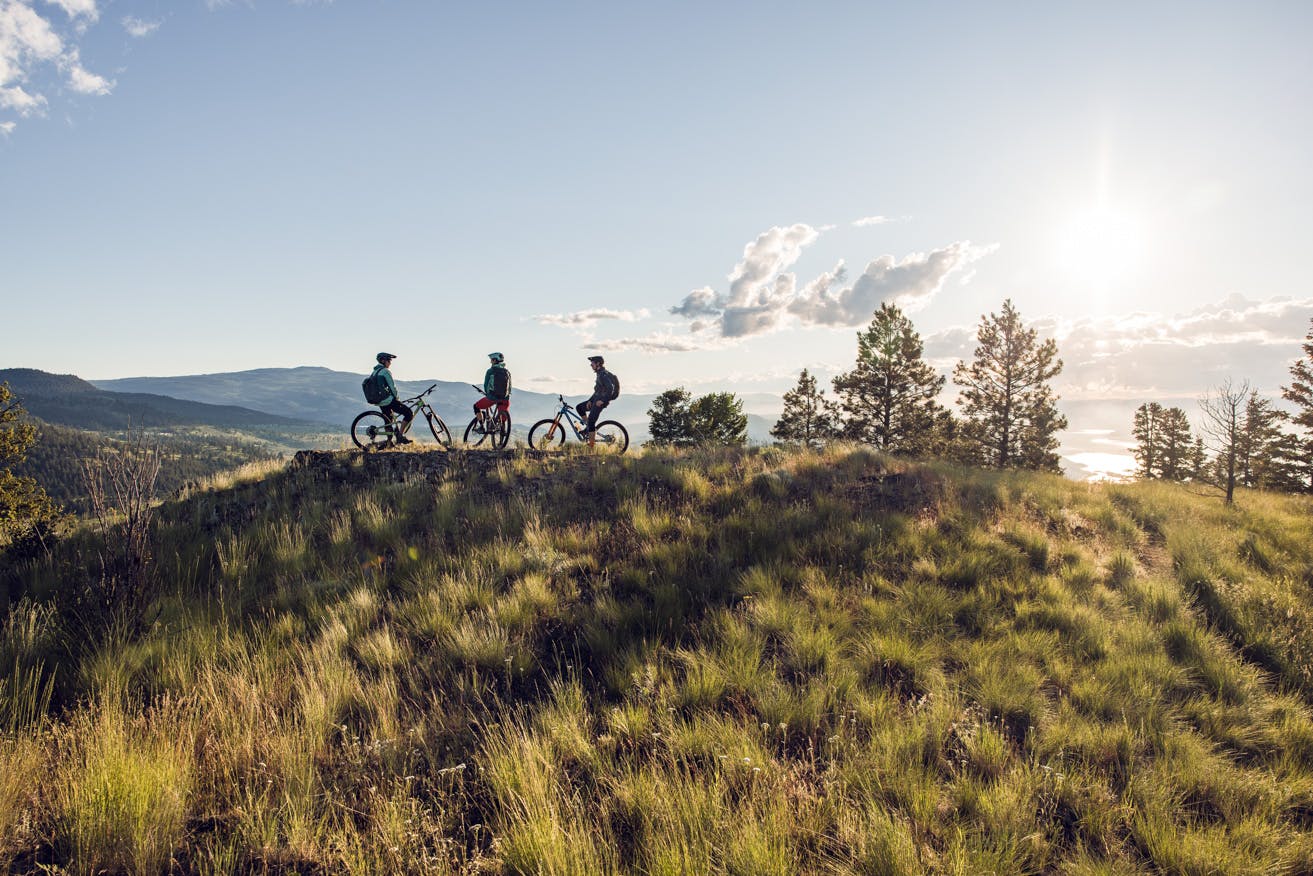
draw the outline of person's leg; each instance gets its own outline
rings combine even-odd
[[[594,402],[589,411],[587,427],[589,432],[592,432],[595,428],[601,412],[608,405],[604,402]]]
[[[492,407],[495,402],[490,398],[484,396],[475,402],[474,407],[475,413],[481,424],[487,424],[489,417],[488,409]]]

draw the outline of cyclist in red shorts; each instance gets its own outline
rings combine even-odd
[[[495,405],[500,411],[508,411],[511,391],[511,375],[506,367],[503,354],[499,352],[488,353],[491,364],[485,375],[484,386],[484,397],[475,402],[473,406],[480,423],[480,431],[486,430],[490,425],[489,409]]]

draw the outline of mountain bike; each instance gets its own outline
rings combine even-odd
[[[365,450],[383,449],[395,445],[403,424],[390,418],[377,409],[364,411],[356,417],[351,426],[351,437],[356,446]],[[451,449],[452,439],[448,427],[434,408],[426,401],[426,397],[437,388],[436,383],[417,396],[401,401],[415,413],[414,423],[422,413],[436,442],[444,450]]]
[[[576,438],[596,450],[618,455],[624,453],[628,447],[629,437],[626,428],[617,421],[609,420],[598,422],[593,433],[586,433],[586,422],[569,403],[565,402],[562,395],[557,395],[561,406],[554,417],[537,421],[529,431],[529,443],[531,448],[544,451],[553,451],[563,449],[568,425],[572,429]]]
[[[486,442],[489,449],[500,449],[505,448],[509,440],[511,429],[511,419],[508,408],[509,400],[495,404],[491,409],[492,413],[484,412],[484,416],[475,415],[465,429],[463,439],[466,444],[475,447],[481,446]],[[484,388],[471,384],[474,389],[482,394]]]

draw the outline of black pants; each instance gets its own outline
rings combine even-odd
[[[610,402],[591,399],[577,405],[576,409],[581,417],[587,417],[587,427],[590,431],[595,428],[598,419],[601,412]]]
[[[410,408],[395,399],[388,404],[380,406],[381,410],[391,420],[395,416],[400,416],[403,420],[402,432],[408,431],[412,419],[414,415]]]

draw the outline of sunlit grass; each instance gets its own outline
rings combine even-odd
[[[580,452],[467,462],[441,482],[338,486],[275,467],[162,508],[159,545],[178,554],[146,614],[100,626],[60,601],[91,558],[72,549],[25,575],[31,595],[9,606],[0,654],[0,867],[162,872],[715,873],[1026,873],[1297,872],[1312,852],[1313,728],[1308,677],[1313,551],[1307,501],[1241,493],[1233,510],[1162,484],[1093,487],[1047,476],[920,465],[841,445],[818,452],[759,450],[664,452],[601,460]]]

